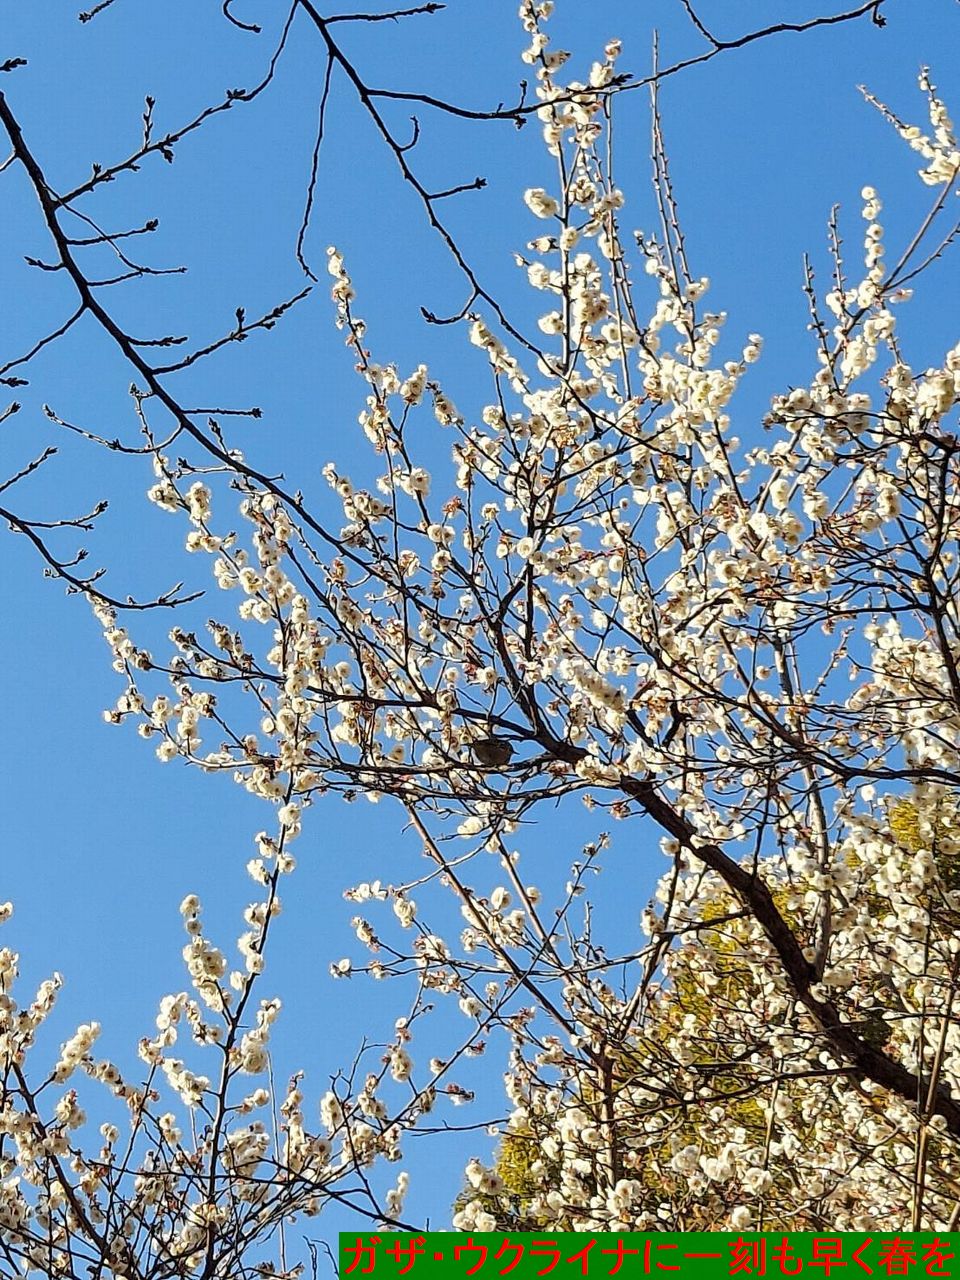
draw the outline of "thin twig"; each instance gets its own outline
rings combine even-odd
[[[330,90],[334,58],[328,53],[323,88],[318,113],[318,129],[312,155],[305,207],[296,242],[296,254],[297,260],[304,272],[312,281],[317,282],[317,278],[304,257],[304,243],[308,231],[314,200],[317,181],[320,153],[324,135],[326,109]]]

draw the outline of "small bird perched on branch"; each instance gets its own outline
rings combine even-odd
[[[509,741],[493,736],[489,736],[471,742],[471,749],[475,758],[479,764],[488,767],[498,767],[508,764],[514,752],[514,748]]]

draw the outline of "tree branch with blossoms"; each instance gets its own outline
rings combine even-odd
[[[879,26],[882,0],[839,14],[720,40],[683,4],[708,50],[637,80],[618,71],[621,43],[611,39],[585,80],[566,79],[567,53],[550,47],[547,3],[520,6],[536,100],[476,113],[433,96],[373,88],[333,34],[338,25],[429,18],[440,6],[329,17],[296,0],[263,79],[158,140],[148,99],[140,149],[60,196],[2,93],[0,118],[53,249],[34,269],[63,274],[77,294],[71,317],[0,370],[22,369],[79,323],[92,324],[129,366],[137,444],[111,440],[50,410],[49,420],[99,446],[152,460],[151,503],[187,522],[185,548],[239,604],[204,619],[180,587],[153,602],[181,609],[165,656],[141,642],[98,582],[46,548],[51,529],[86,530],[98,514],[43,522],[0,509],[58,577],[88,597],[124,687],[106,719],[134,723],[162,760],[230,776],[274,814],[246,869],[257,887],[232,961],[206,934],[198,898],[183,899],[189,992],[168,994],[140,1051],[146,1078],[139,1085],[92,1053],[99,1027],[81,1025],[51,1069],[35,1068],[35,1035],[53,1009],[59,978],[22,1009],[12,1003],[17,957],[3,951],[3,1155],[23,1182],[4,1181],[0,1247],[10,1268],[73,1276],[103,1267],[131,1277],[246,1275],[296,1275],[286,1256],[287,1226],[336,1202],[376,1223],[406,1227],[407,1171],[386,1188],[378,1165],[400,1160],[408,1136],[497,1126],[496,1158],[469,1157],[453,1221],[461,1229],[741,1229],[750,1224],[855,1230],[908,1213],[915,1227],[957,1225],[960,1040],[956,1012],[960,907],[960,570],[955,549],[960,521],[960,346],[919,374],[904,361],[897,312],[956,234],[945,215],[960,176],[960,149],[930,74],[920,76],[930,125],[912,126],[880,108],[920,160],[933,205],[892,266],[887,264],[878,191],[863,188],[863,261],[852,278],[833,222],[832,285],[823,296],[808,268],[811,350],[744,444],[735,393],[763,356],[759,334],[730,343],[685,239],[655,90],[664,77],[765,37],[871,17]],[[102,291],[153,274],[116,242],[155,231],[155,222],[108,234],[78,208],[88,195],[274,85],[301,10],[325,48],[320,122],[296,253],[310,275],[305,249],[334,72],[348,82],[470,287],[461,320],[490,382],[482,412],[464,413],[425,362],[405,372],[375,356],[343,253],[327,251],[334,316],[359,380],[368,463],[359,477],[328,461],[329,502],[317,502],[231,445],[222,420],[261,410],[190,408],[176,377],[285,318],[307,289],[174,358],[184,334],[133,337]],[[338,797],[391,802],[425,857],[414,871],[398,849],[394,881],[351,884],[345,896],[388,923],[353,917],[362,958],[333,961],[335,978],[396,983],[398,1015],[388,1036],[348,1054],[309,1127],[300,1074],[277,1096],[267,1049],[281,1003],[259,993],[293,844],[316,809]],[[437,208],[482,180],[434,190],[419,177],[404,143],[382,105],[399,100],[467,119],[539,121],[556,180],[524,192],[534,234],[517,263],[545,305],[533,339],[481,279]],[[653,88],[651,149],[659,234],[624,234],[611,101],[640,83]],[[527,829],[553,806],[568,814],[576,803],[603,825],[571,860],[566,829],[546,883],[530,884]],[[456,1075],[472,1058],[504,1062],[508,1113],[456,1126],[437,1109],[477,1101]],[[97,1155],[86,1154],[87,1116],[74,1077],[103,1085],[128,1110],[129,1134],[107,1121]],[[603,939],[603,885],[636,904],[641,938],[625,948]],[[92,280],[83,251],[110,245],[120,257],[119,277]],[[448,462],[423,452],[417,434],[425,420],[450,441]],[[667,858],[652,899],[640,888],[645,853]],[[22,465],[0,492],[37,476],[50,451]],[[629,844],[633,861],[608,869],[617,844]],[[413,1036],[430,1056],[415,1072]]]

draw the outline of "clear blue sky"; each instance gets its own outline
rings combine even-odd
[[[163,993],[183,987],[177,905],[187,891],[201,894],[217,937],[230,943],[251,888],[242,869],[268,813],[231,783],[158,763],[149,744],[100,720],[121,689],[88,608],[45,579],[26,540],[3,537],[0,556],[6,611],[0,638],[4,707],[1,899],[14,898],[18,912],[3,941],[22,950],[28,982],[60,969],[69,979],[57,1028],[65,1037],[78,1020],[101,1019],[104,1049],[128,1067]],[[712,305],[730,312],[729,341],[758,330],[767,351],[736,405],[748,439],[772,392],[810,376],[800,264],[806,248],[824,265],[825,223],[832,203],[843,203],[852,253],[860,235],[859,188],[871,182],[884,198],[888,243],[899,244],[926,205],[913,156],[855,90],[862,81],[909,119],[923,123],[924,103],[915,86],[918,65],[928,61],[948,103],[960,112],[960,9],[954,0],[892,0],[882,32],[865,23],[759,44],[676,78],[663,89],[662,108],[693,268],[713,278]],[[109,300],[134,333],[184,332],[203,342],[228,329],[238,304],[255,316],[302,286],[294,253],[324,65],[318,38],[301,17],[271,90],[180,144],[174,166],[155,159],[106,188],[86,209],[112,228],[161,219],[147,252],[153,265],[189,264],[189,274],[112,290]],[[0,58],[27,57],[29,65],[4,78],[3,87],[53,185],[67,189],[136,146],[144,93],[155,96],[158,131],[173,128],[228,89],[260,79],[286,5],[246,4],[266,30],[257,38],[226,25],[214,0],[118,1],[94,23],[77,24],[75,0],[4,6]],[[418,307],[455,312],[465,300],[460,280],[349,89],[336,79],[308,254],[320,269],[331,242],[347,256],[376,357],[408,369],[425,360],[462,407],[482,403],[484,369],[460,332],[426,328]],[[400,882],[419,869],[394,810],[332,800],[310,815],[263,994],[280,993],[286,1006],[274,1040],[278,1076],[303,1063],[316,1093],[363,1035],[382,1037],[398,1011],[392,991],[327,978],[329,961],[354,951],[343,887],[374,875]],[[53,442],[61,457],[15,499],[28,515],[55,515],[109,497],[111,512],[88,545],[117,593],[153,594],[200,564],[183,566],[182,525],[144,502],[149,470],[59,433],[42,417],[41,404],[106,436],[134,434],[126,391],[131,375],[93,326],[84,324],[34,364],[19,416],[3,428],[4,475]],[[263,421],[237,425],[232,436],[263,469],[281,470],[325,503],[321,468],[329,458],[349,466],[364,455],[355,419],[363,397],[333,324],[324,281],[279,329],[228,349],[177,384],[187,402],[263,406]],[[534,313],[509,255],[536,231],[520,193],[552,178],[536,127],[456,122],[422,113],[423,141],[412,156],[428,183],[443,188],[484,174],[489,187],[444,206],[472,261],[522,318]],[[512,0],[453,0],[443,15],[340,32],[366,78],[383,87],[428,91],[477,107],[513,100],[523,44]],[[48,256],[47,237],[21,172],[0,174],[0,364],[28,346],[75,305],[65,280],[26,269],[22,255]],[[625,70],[646,72],[653,24],[660,25],[665,63],[698,47],[675,1],[560,0],[552,33],[584,72],[610,36],[623,37]],[[618,104],[619,179],[630,201],[625,225],[652,228],[646,95],[638,91]],[[439,1139],[430,1147],[412,1143],[410,1216],[430,1210],[441,1227],[469,1150],[459,1138]],[[619,905],[607,905],[612,929],[628,940],[661,865],[654,843],[638,849],[635,831],[606,857]],[[937,270],[905,319],[912,361],[928,364],[957,336],[939,321],[957,314],[949,270]],[[811,0],[705,0],[701,13],[723,35],[761,25],[775,12],[799,20],[820,10]],[[527,835],[534,869],[557,854],[556,826]],[[593,829],[577,814],[563,833],[576,842]],[[156,634],[158,619],[141,619],[141,635]]]

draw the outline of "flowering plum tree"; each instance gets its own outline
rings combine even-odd
[[[691,266],[675,204],[656,96],[665,68],[650,76],[658,233],[628,235],[611,138],[612,101],[636,83],[619,71],[616,40],[578,81],[548,40],[549,3],[520,5],[537,100],[487,116],[539,120],[557,181],[524,192],[534,235],[516,261],[543,303],[536,340],[495,300],[438,217],[441,197],[424,186],[331,26],[306,0],[293,5],[278,57],[301,10],[324,38],[328,66],[351,79],[470,285],[461,320],[490,373],[486,407],[470,414],[425,363],[403,370],[372,349],[343,254],[327,250],[335,318],[361,381],[368,470],[325,465],[335,519],[229,445],[217,414],[205,425],[171,388],[173,374],[284,315],[290,302],[189,356],[160,364],[122,326],[82,267],[70,218],[108,170],[57,196],[3,95],[0,116],[77,299],[78,313],[30,356],[80,318],[94,320],[132,367],[140,453],[153,461],[149,500],[186,523],[186,552],[206,560],[228,603],[204,626],[183,589],[140,604],[116,598],[49,541],[49,528],[5,508],[0,513],[95,610],[123,686],[107,719],[134,723],[160,759],[234,777],[270,814],[247,869],[257,887],[233,961],[207,934],[196,896],[182,902],[190,991],[164,998],[138,1081],[94,1053],[97,1025],[79,1027],[50,1069],[35,1065],[34,1038],[54,1007],[58,978],[21,1006],[13,993],[17,957],[3,951],[0,1250],[8,1274],[151,1276],[297,1275],[283,1228],[336,1198],[375,1221],[404,1225],[405,1171],[384,1190],[373,1165],[401,1159],[403,1138],[441,1107],[472,1100],[454,1076],[463,1057],[503,1054],[508,1109],[493,1162],[470,1156],[452,1223],[459,1227],[681,1228],[955,1226],[960,1216],[960,942],[960,638],[957,631],[960,437],[950,419],[960,392],[960,345],[907,364],[897,321],[917,279],[948,247],[960,156],[950,119],[926,71],[919,80],[930,124],[911,126],[874,102],[918,156],[931,210],[902,252],[885,254],[879,192],[864,188],[862,266],[848,263],[833,225],[835,281],[822,297],[809,270],[810,346],[760,425],[736,419],[734,393],[762,355],[759,334],[730,339]],[[391,802],[418,838],[427,863],[348,888],[361,953],[332,963],[335,977],[392,981],[403,1003],[386,1048],[344,1053],[344,1070],[309,1124],[300,1076],[276,1092],[267,1047],[280,1001],[260,995],[269,933],[311,817],[336,794]],[[596,835],[581,851],[558,851],[548,884],[530,885],[523,841],[537,816],[577,805],[595,815]],[[602,866],[613,823],[665,859],[657,890]],[[628,955],[604,941],[592,908],[607,893],[636,898],[641,930]],[[178,606],[169,652],[139,636],[144,609]],[[431,1047],[431,1006],[454,1004],[461,1034],[454,1051]],[[107,1087],[101,1147],[89,1147],[88,1086],[78,1075]],[[450,465],[420,445],[426,426],[449,442]],[[698,22],[709,56],[782,27],[721,43]],[[111,177],[186,134],[155,140],[148,125],[143,150]],[[879,2],[823,21],[881,14]]]

